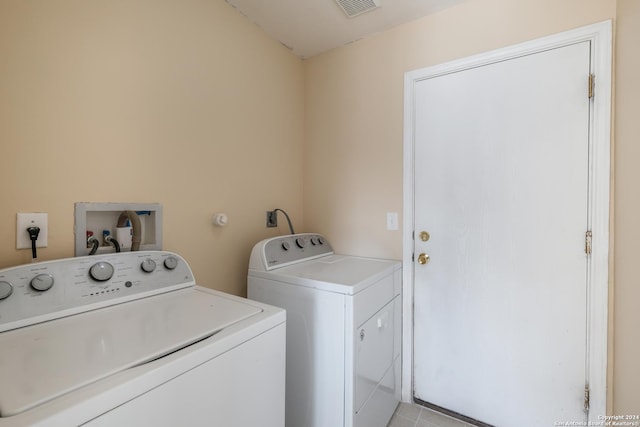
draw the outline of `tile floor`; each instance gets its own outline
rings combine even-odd
[[[434,411],[430,409],[419,406],[406,403],[400,403],[395,412],[387,427],[467,427],[472,426],[466,423],[452,418]]]

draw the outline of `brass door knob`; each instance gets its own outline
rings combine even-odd
[[[430,256],[429,255],[424,253],[420,253],[418,257],[418,263],[422,265],[428,264],[430,260]]]

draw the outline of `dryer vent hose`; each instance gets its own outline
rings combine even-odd
[[[132,240],[131,251],[139,251],[141,239],[141,225],[140,220],[137,214],[133,211],[128,210],[121,213],[118,219],[117,227],[125,227],[127,223],[127,220],[129,220],[132,226]]]

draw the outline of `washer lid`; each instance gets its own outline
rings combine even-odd
[[[352,295],[371,285],[400,267],[400,261],[339,255],[330,255],[323,257],[270,271],[264,273],[249,271],[249,274],[298,285],[320,289],[327,291]]]
[[[129,368],[149,362],[208,337],[231,325],[261,312],[260,308],[190,288],[158,295],[7,332],[0,333],[0,417],[6,417],[23,412],[59,396]]]

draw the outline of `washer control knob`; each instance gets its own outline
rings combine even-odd
[[[314,236],[310,238],[310,241],[313,246],[315,246],[319,244],[318,239],[318,238]]]
[[[302,237],[298,237],[297,239],[296,237],[296,245],[300,248],[304,248],[306,246],[306,242]]]
[[[177,258],[173,256],[168,256],[164,261],[164,265],[167,269],[172,270],[176,268],[178,264],[178,260]]]
[[[90,267],[89,274],[91,278],[97,281],[106,281],[110,279],[113,275],[114,269],[113,265],[107,262],[99,262]]]
[[[33,278],[30,282],[32,288],[37,291],[47,291],[53,286],[54,282],[54,277],[49,274],[39,274]]]
[[[290,244],[286,241],[282,242],[282,246],[281,244],[283,250],[288,251],[290,248]]]
[[[156,262],[149,258],[146,259],[141,262],[141,268],[144,272],[149,273],[153,272],[154,271],[156,267]]]
[[[323,245],[325,242],[325,240],[320,236],[318,236],[317,239],[319,245]]]
[[[0,300],[6,299],[7,298],[12,294],[13,288],[11,284],[9,282],[5,281],[0,281]]]

